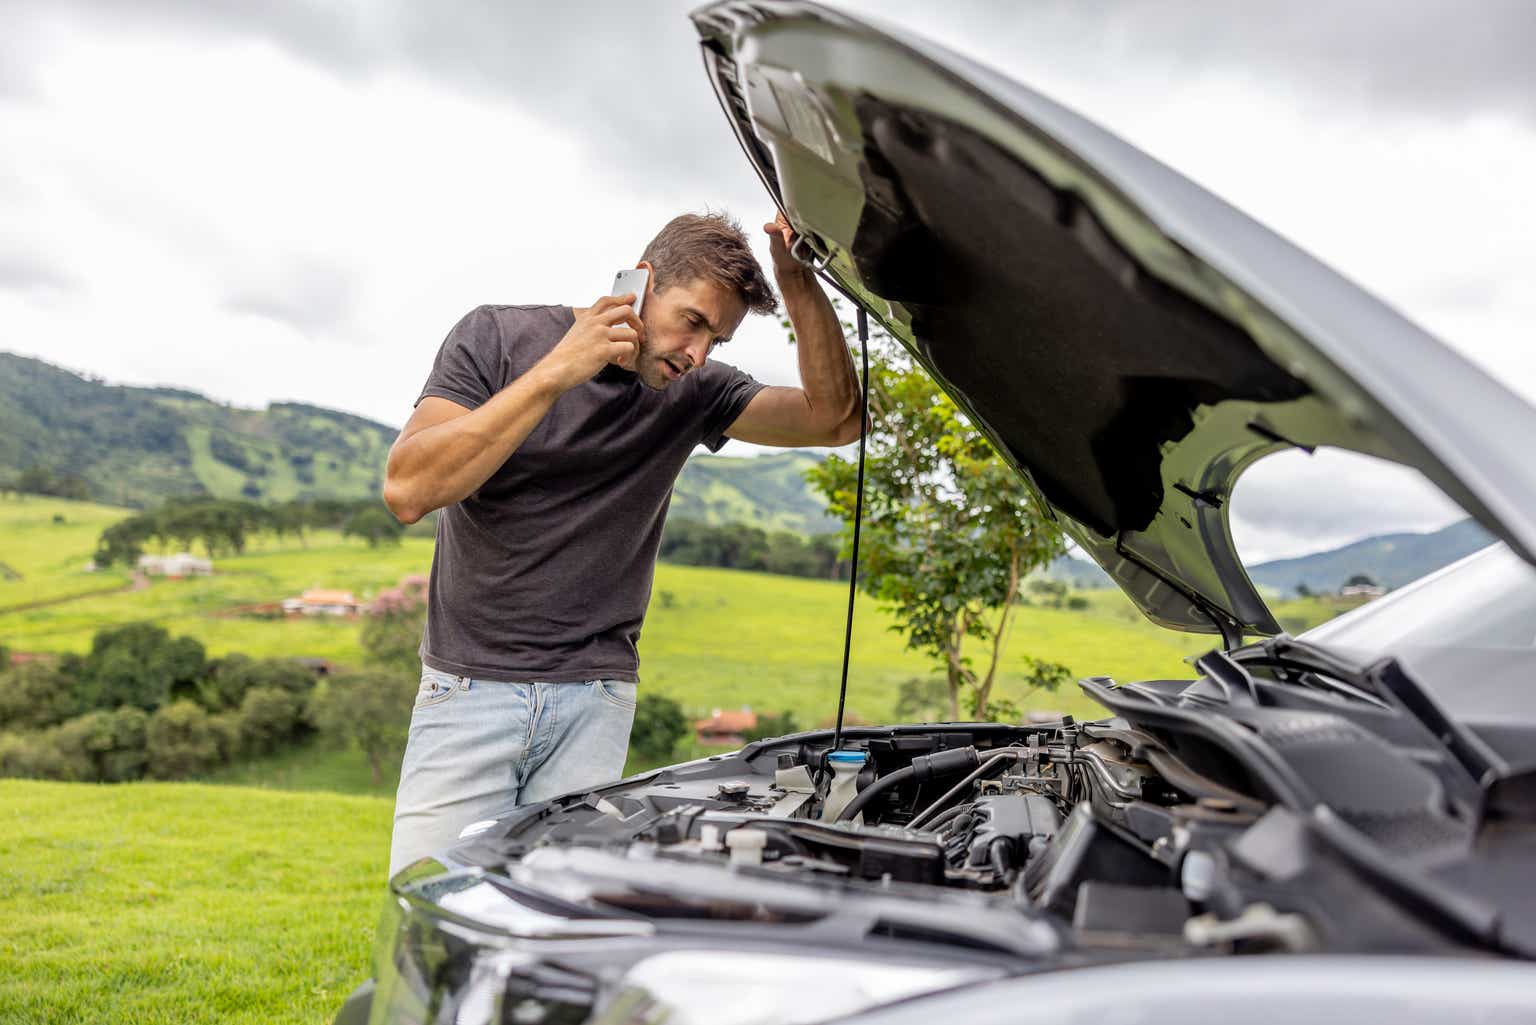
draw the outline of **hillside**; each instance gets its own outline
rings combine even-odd
[[[793,450],[781,453],[752,457],[697,455],[690,459],[674,490],[669,516],[696,519],[712,525],[742,523],[770,530],[787,530],[803,534],[837,532],[841,523],[825,513],[825,503],[804,480],[803,471],[819,462],[820,457],[808,452]]]
[[[1492,537],[1472,519],[1466,519],[1432,533],[1398,533],[1371,537],[1336,549],[1295,558],[1268,562],[1250,568],[1250,576],[1259,587],[1273,589],[1289,596],[1302,584],[1315,593],[1334,593],[1354,574],[1366,574],[1376,583],[1389,589],[1401,586],[1455,561],[1492,543]]]
[[[0,352],[0,479],[11,479],[26,467],[42,466],[56,475],[83,478],[95,500],[116,505],[151,506],[170,496],[200,494],[279,501],[304,497],[360,498],[378,494],[384,457],[397,432],[394,428],[349,414],[296,403],[273,403],[262,411],[222,405],[190,391],[110,385],[31,358]]]
[[[150,507],[171,496],[199,494],[270,501],[304,498],[362,498],[378,495],[385,458],[398,429],[354,415],[304,404],[275,402],[262,411],[222,405],[192,391],[112,385],[30,358],[0,351],[0,481],[13,479],[25,468],[41,466],[54,475],[83,478],[93,500],[119,506]],[[791,451],[759,458],[697,456],[691,459],[676,488],[671,513],[716,525],[737,521],[766,529],[816,533],[837,529],[801,475],[819,457],[807,452]]]

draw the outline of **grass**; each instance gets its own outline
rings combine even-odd
[[[314,586],[346,588],[365,598],[430,565],[432,540],[407,536],[400,545],[374,549],[332,531],[311,532],[306,545],[259,541],[239,557],[216,560],[216,576],[179,581],[154,579],[144,591],[121,590],[125,575],[81,572],[100,529],[126,511],[58,500],[27,498],[0,502],[0,559],[22,571],[25,579],[0,585],[0,643],[28,651],[84,651],[102,626],[146,619],[201,641],[211,654],[302,655],[356,663],[361,657],[356,623],[331,618],[266,619],[230,614],[240,606],[276,601]],[[692,713],[748,705],[767,712],[791,711],[807,727],[831,716],[839,675],[847,588],[843,584],[736,571],[659,565],[642,643],[642,686],[680,701]],[[1211,648],[1214,637],[1165,631],[1148,623],[1118,591],[1089,592],[1083,611],[1028,605],[1018,609],[1001,664],[998,694],[1032,707],[1092,716],[1099,710],[1071,687],[1058,694],[1026,694],[1023,682],[1026,655],[1062,663],[1076,676],[1109,675],[1121,680],[1188,676],[1184,658]],[[866,721],[892,718],[900,682],[935,673],[928,659],[905,648],[891,617],[863,595],[857,602],[848,708]],[[1303,599],[1276,607],[1291,627],[1317,622],[1339,611],[1324,599]],[[103,586],[120,589],[27,609],[32,594],[56,597]]]
[[[33,1025],[148,1025],[216,1022],[227,1025],[328,1021],[349,991],[366,976],[386,865],[391,803],[384,798],[271,792],[246,787],[145,783],[102,786],[0,780],[0,965],[0,1022]]]

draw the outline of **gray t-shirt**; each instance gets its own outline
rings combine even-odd
[[[499,681],[573,682],[604,678],[638,682],[638,641],[652,585],[655,559],[674,483],[691,451],[701,442],[715,452],[727,441],[723,434],[763,385],[734,367],[711,360],[659,392],[642,385],[635,374],[613,365],[560,397],[513,455],[474,493],[440,513],[429,586],[427,623],[419,655],[427,666],[453,674]],[[481,306],[463,317],[444,341],[420,398],[439,396],[474,410],[526,371],[553,348],[575,321],[571,306]]]

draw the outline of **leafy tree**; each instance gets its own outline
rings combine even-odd
[[[91,651],[83,660],[61,662],[61,670],[78,673],[76,688],[80,707],[101,709],[130,705],[151,711],[170,700],[172,695],[194,687],[206,664],[204,649],[200,642],[188,637],[172,638],[163,627],[147,623],[136,623],[101,630],[94,636]]]
[[[344,523],[342,531],[344,537],[362,537],[371,549],[382,544],[398,544],[404,529],[403,525],[386,509],[379,505],[370,505],[353,513]]]
[[[310,669],[293,659],[279,658],[256,659],[242,653],[234,653],[212,662],[208,672],[197,682],[195,699],[212,713],[239,707],[246,693],[255,688],[266,687],[284,690],[302,699],[312,690],[316,676]]]
[[[321,734],[344,744],[355,744],[368,759],[374,784],[383,782],[385,766],[398,760],[404,749],[418,682],[412,675],[386,669],[373,669],[338,672],[322,682],[310,699],[307,712],[308,718]]]
[[[255,754],[270,754],[294,738],[302,706],[299,698],[285,690],[272,687],[258,687],[245,693],[240,706],[239,719],[241,750]]]
[[[1372,587],[1377,586],[1375,582],[1369,575],[1362,573],[1358,573],[1349,577],[1344,586],[1363,586]]]
[[[861,541],[861,587],[894,611],[909,648],[928,653],[945,672],[951,718],[959,719],[961,697],[968,694],[972,715],[986,716],[1020,584],[1028,573],[1065,551],[1060,534],[1035,507],[1021,478],[999,458],[981,432],[904,352],[887,344],[871,351],[869,391],[871,421],[866,470],[866,518]],[[846,525],[844,535],[851,539],[857,464],[834,455],[807,471],[807,477]],[[979,670],[972,651],[982,651]]]
[[[1028,582],[1027,589],[1030,594],[1039,597],[1042,605],[1052,608],[1061,608],[1065,604],[1068,590],[1067,586],[1064,582],[1043,578],[1038,578]]]
[[[179,700],[159,709],[149,720],[146,732],[147,765],[149,775],[161,779],[182,779],[200,774],[217,765],[221,759],[220,739],[203,708],[189,700]]]
[[[1299,582],[1295,589],[1297,596],[1301,598],[1308,598],[1313,596],[1313,590],[1304,582]]]
[[[689,732],[689,723],[677,701],[661,695],[643,693],[639,695],[630,737],[630,747],[635,754],[648,761],[656,761],[669,759],[677,743]]]
[[[123,707],[112,711],[98,710],[69,720],[45,733],[56,750],[60,763],[60,778],[85,782],[119,782],[141,778],[146,759],[148,713],[136,707]]]
[[[57,668],[41,663],[30,663],[14,667],[0,675],[0,728],[38,730],[56,725],[78,713],[79,709],[71,680]]]

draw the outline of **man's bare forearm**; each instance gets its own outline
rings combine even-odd
[[[780,273],[777,280],[795,333],[799,374],[802,388],[816,423],[827,430],[832,430],[856,417],[859,395],[856,373],[836,311],[812,273],[806,272]]]
[[[422,429],[396,443],[390,450],[386,473],[386,503],[404,522],[414,522],[433,510],[458,502],[480,488],[529,436],[562,392],[549,375],[536,366],[501,390],[479,408]]]

